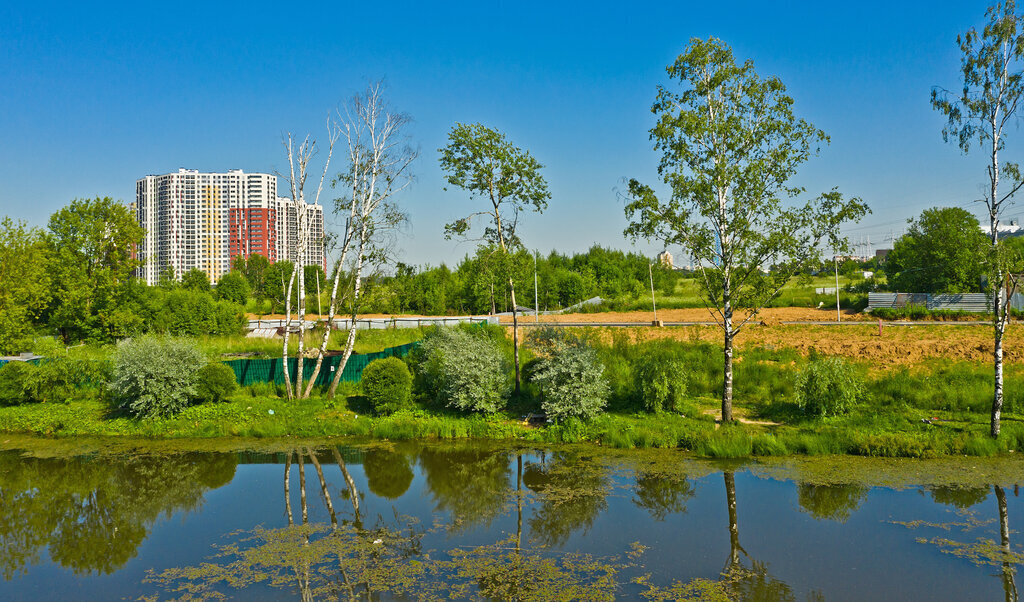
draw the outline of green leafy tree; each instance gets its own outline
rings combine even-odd
[[[892,250],[887,257],[886,270],[890,287],[895,290],[910,292],[935,293],[963,293],[980,291],[987,255],[985,234],[980,230],[978,220],[966,210],[959,208],[932,208],[924,211],[918,219],[912,223],[907,234],[896,241]]]
[[[283,287],[271,278],[278,274],[271,274],[271,262],[265,257],[258,254],[252,254],[247,258],[240,256],[235,257],[232,264],[232,270],[241,273],[249,284],[256,299],[261,300],[272,297]]]
[[[1018,106],[1024,94],[1024,73],[1021,68],[1024,57],[1024,17],[1016,14],[1016,0],[1007,0],[989,8],[986,13],[989,20],[981,32],[973,27],[956,39],[962,55],[961,66],[963,81],[962,90],[956,95],[940,88],[932,88],[931,105],[949,119],[942,132],[944,141],[954,140],[965,154],[977,145],[986,154],[987,188],[984,199],[988,215],[990,242],[987,266],[994,307],[994,393],[991,414],[990,433],[994,438],[999,436],[1003,398],[1003,340],[1009,315],[1008,304],[1000,292],[1009,273],[1021,271],[1020,257],[1001,253],[998,237],[999,220],[1004,209],[1024,184],[1024,178],[1017,163],[1010,162],[1000,163],[999,153],[1006,146],[1004,131],[1009,124],[1016,127]]]
[[[182,289],[198,292],[203,292],[207,293],[211,291],[211,286],[209,276],[203,271],[196,268],[191,268],[183,274],[181,284]]]
[[[658,173],[671,190],[669,199],[660,200],[651,187],[630,179],[625,214],[631,220],[626,235],[662,240],[666,246],[682,245],[695,258],[704,302],[714,316],[723,333],[724,374],[722,420],[732,421],[733,373],[733,340],[743,326],[780,292],[791,276],[820,257],[819,243],[831,234],[833,247],[842,247],[836,233],[842,223],[862,218],[868,208],[857,199],[847,201],[834,189],[800,206],[785,206],[784,200],[800,196],[805,191],[789,182],[800,166],[828,141],[827,135],[793,113],[793,100],[778,77],[760,78],[750,60],[738,65],[730,48],[719,39],[693,39],[682,54],[666,69],[670,79],[678,81],[679,91],[660,86],[652,110],[658,122],[650,132],[656,150],[663,151]],[[765,274],[761,269],[770,265],[779,268]],[[734,316],[736,309],[745,310],[746,315]]]
[[[218,299],[229,301],[244,306],[252,295],[251,287],[243,274],[237,271],[232,270],[220,278],[216,286],[215,293]]]
[[[634,371],[634,387],[641,397],[644,407],[650,412],[673,411],[683,411],[686,406],[686,393],[689,377],[689,371],[685,362],[674,353],[671,348],[655,346],[650,348],[638,358]]]
[[[107,197],[88,200],[76,200],[52,215],[48,224],[53,260],[50,264],[53,298],[48,314],[49,323],[58,330],[66,342],[85,339],[108,340],[123,332],[121,325],[125,319],[131,319],[139,326],[138,321],[121,311],[131,290],[134,271],[141,265],[133,250],[141,241],[145,231],[123,204]]]
[[[480,240],[499,249],[502,254],[509,254],[522,246],[517,231],[520,213],[526,210],[542,212],[551,196],[546,182],[540,173],[542,166],[533,156],[510,143],[503,133],[479,124],[456,124],[450,132],[448,145],[440,150],[440,164],[448,184],[465,190],[473,197],[481,196],[491,205],[483,211],[472,213],[445,226],[446,237],[458,236],[466,237],[471,228],[471,219],[482,215],[488,223]],[[513,317],[513,348],[516,394],[520,391],[520,367],[517,314],[514,278],[509,274],[502,279],[507,280]]]
[[[49,302],[51,294],[50,277],[50,266],[51,252],[41,232],[27,227],[24,222],[17,222],[5,217],[0,223],[0,354],[17,352],[21,341],[32,332],[32,324],[39,321]]]

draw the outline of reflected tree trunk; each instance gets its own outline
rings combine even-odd
[[[999,517],[1000,535],[1000,548],[1007,557],[1002,564],[1002,580],[1006,602],[1018,602],[1019,597],[1015,581],[1015,572],[1014,563],[1009,561],[1011,551],[1006,494],[1001,486],[995,484],[994,489],[997,500]]]
[[[747,556],[747,554],[740,544],[738,530],[737,511],[734,472],[730,471],[723,472],[726,490],[728,515],[730,538],[730,555],[724,571],[722,572],[728,572],[740,565],[740,553]]]
[[[288,526],[292,526],[294,523],[290,495],[290,475],[292,456],[292,451],[287,452],[284,476],[284,489],[285,503]]]
[[[337,517],[333,505],[328,486],[324,476],[322,468],[316,456],[314,451],[307,448],[307,452],[316,471],[321,487],[321,491],[324,498],[326,508],[328,510],[331,522],[333,528],[337,529],[338,525]]]
[[[522,479],[523,471],[522,454],[521,452],[517,454],[517,527],[516,550],[518,554],[521,549],[522,523]]]
[[[303,455],[301,451],[297,450],[296,452],[298,460],[298,464],[300,484],[300,500],[302,520],[302,524],[305,525],[308,523],[308,509],[306,495],[306,486]]]
[[[361,520],[359,502],[359,495],[354,481],[350,474],[340,453],[336,447],[331,447],[336,462],[346,482],[349,492],[353,508],[356,525],[361,527]]]

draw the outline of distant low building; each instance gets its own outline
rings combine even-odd
[[[657,260],[659,264],[670,269],[674,269],[673,257],[667,250],[663,250],[662,252],[657,255]]]
[[[891,251],[891,249],[879,249],[875,251],[875,256],[881,263],[885,262],[888,255]]]

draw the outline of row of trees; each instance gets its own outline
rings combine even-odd
[[[202,273],[185,275],[183,285],[170,280],[158,287],[148,287],[133,276],[140,263],[133,251],[144,235],[142,229],[124,205],[109,198],[74,200],[51,216],[45,231],[7,218],[0,221],[0,354],[25,350],[30,344],[31,337],[40,332],[56,334],[66,345],[86,341],[103,343],[145,332],[165,332],[190,335],[238,333],[244,325],[244,316],[238,293],[226,296],[231,284],[213,292]]]

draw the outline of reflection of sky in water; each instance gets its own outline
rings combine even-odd
[[[965,542],[1000,538],[996,496],[991,493],[878,488],[798,486],[794,481],[761,478],[740,467],[734,474],[740,564],[749,569],[755,562],[765,565],[769,578],[786,584],[798,600],[818,591],[826,600],[903,599],[1003,599],[998,567],[975,564],[914,540],[939,536]],[[1,599],[84,599],[133,597],[154,591],[154,585],[140,584],[146,570],[198,564],[211,553],[213,545],[233,541],[224,534],[256,527],[277,528],[287,525],[283,490],[284,456],[242,456],[243,461],[277,462],[236,465],[230,484],[220,485],[231,472],[219,455],[216,475],[199,484],[189,471],[202,473],[213,455],[194,454],[184,467],[166,466],[165,472],[124,471],[115,460],[25,460],[10,452],[0,452],[5,474],[0,474],[0,491],[5,501],[22,494],[28,465],[57,475],[66,470],[65,485],[77,495],[89,495],[89,487],[106,479],[153,477],[149,487],[125,487],[121,498],[99,496],[108,510],[144,527],[149,534],[125,553],[126,560],[110,574],[78,574],[49,559],[45,546],[24,563],[28,573],[0,583]],[[654,583],[703,577],[716,580],[731,556],[726,480],[718,469],[694,465],[689,479],[665,478],[665,472],[650,472],[637,490],[634,471],[610,463],[578,462],[569,453],[524,454],[522,545],[548,544],[554,548],[609,556],[623,553],[635,541],[647,546],[642,572],[650,572]],[[515,451],[486,452],[400,446],[401,453],[348,450],[343,454],[360,498],[360,509],[364,525],[393,520],[396,513],[417,518],[425,529],[438,520],[449,528],[425,535],[423,550],[492,544],[517,533],[517,460]],[[354,518],[347,485],[331,453],[318,455],[336,513],[341,521]],[[306,459],[305,472],[309,522],[329,523],[316,470]],[[967,532],[926,527],[910,529],[890,521],[963,522],[957,503],[986,523]],[[1024,501],[1007,488],[1007,510],[1011,529],[1024,519]],[[294,461],[291,470],[291,503],[295,522],[301,521],[298,468]],[[261,589],[244,593],[244,598],[281,597],[284,592]],[[174,496],[154,492],[160,482],[174,484]],[[1014,549],[1020,551],[1021,535],[1012,534]],[[199,508],[182,511],[198,495]],[[109,546],[109,533],[93,535]],[[20,519],[6,516],[1,524],[14,524]],[[175,484],[175,471],[183,477]]]

